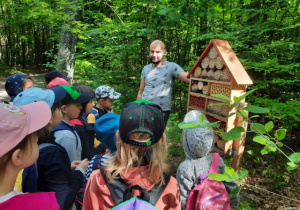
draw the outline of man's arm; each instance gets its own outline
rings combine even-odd
[[[142,98],[142,94],[144,90],[145,86],[145,82],[146,81],[142,80],[141,79],[140,86],[137,96],[136,100],[138,100]]]
[[[180,73],[177,78],[182,81],[186,83],[189,83],[190,82],[190,78],[187,78],[188,72],[183,71],[183,72]]]

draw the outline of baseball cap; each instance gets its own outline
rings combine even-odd
[[[120,122],[119,133],[122,141],[128,144],[139,146],[149,146],[154,144],[158,142],[161,138],[164,132],[165,126],[162,111],[159,105],[144,99],[136,101],[126,104],[120,118]],[[145,142],[140,142],[137,140],[129,140],[130,135],[137,132],[145,132],[150,134],[152,138]]]
[[[14,97],[15,96],[19,93],[23,91],[23,86],[24,80],[27,75],[25,74],[18,73],[7,77],[5,85],[5,89],[7,93],[10,97]]]
[[[78,92],[74,86],[68,85],[62,85],[57,87],[63,87],[67,93],[66,95],[67,95],[64,99],[62,103],[64,104],[77,103],[85,103],[89,101],[92,98],[93,94],[82,93]]]
[[[47,85],[54,79],[58,77],[61,78],[62,78],[67,81],[69,80],[69,78],[61,72],[57,70],[53,70],[51,71],[45,75],[45,80]]]
[[[105,114],[97,120],[94,127],[97,138],[101,140],[101,143],[104,143],[109,150],[115,151],[116,149],[115,135],[117,131],[118,130],[119,130],[120,119],[120,115],[113,113],[110,112]]]
[[[54,78],[47,86],[47,89],[51,89],[57,86],[62,85],[70,85],[70,83],[64,79],[59,77]]]
[[[108,97],[112,99],[117,99],[122,95],[119,93],[114,91],[114,89],[109,86],[105,85],[101,85],[103,86],[99,86],[95,91],[95,94],[96,98],[103,98]]]
[[[15,105],[20,106],[39,101],[43,101],[47,103],[48,104],[50,108],[56,103],[63,100],[65,98],[66,94],[66,93],[65,89],[59,86],[50,90],[34,87],[28,89],[20,93],[14,98],[13,103]]]
[[[36,131],[47,125],[51,117],[51,111],[49,107],[46,102],[42,101],[37,102],[22,106],[16,106],[12,104],[3,104],[5,103],[0,104],[0,156],[1,157],[11,150],[27,136],[27,135]]]

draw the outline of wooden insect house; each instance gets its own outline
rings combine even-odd
[[[226,40],[213,39],[208,45],[191,70],[188,76],[190,80],[187,111],[194,110],[198,110],[205,114],[208,121],[213,122],[220,121],[220,127],[226,132],[237,126],[243,126],[246,131],[247,125],[246,123],[240,123],[243,118],[234,115],[228,118],[226,117],[235,111],[229,108],[231,107],[220,105],[213,105],[218,103],[229,102],[224,99],[212,96],[215,94],[222,94],[228,96],[232,101],[235,96],[239,97],[246,92],[247,85],[253,85],[252,81],[229,44]],[[232,167],[238,171],[242,160],[241,159],[244,149],[244,143],[246,135],[246,132],[244,132],[241,139],[233,141],[225,141],[215,134],[215,151],[219,152],[222,155],[233,155],[233,160]]]

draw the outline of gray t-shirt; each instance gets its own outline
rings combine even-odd
[[[180,73],[184,71],[178,64],[172,62],[164,61],[163,65],[159,67],[155,67],[151,64],[144,66],[141,75],[141,80],[145,80],[145,87],[142,95],[142,99],[148,100],[160,105],[163,111],[169,111],[171,108],[171,100],[174,77],[178,77]]]

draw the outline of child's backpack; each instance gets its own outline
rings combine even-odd
[[[64,130],[68,130],[70,131],[75,135],[76,139],[76,149],[78,146],[79,141],[75,130],[75,127],[67,124],[62,121],[59,125],[52,130],[51,135],[52,138],[56,138],[54,137],[54,133],[57,131]]]
[[[213,173],[217,173],[219,167],[220,157],[218,153],[213,153],[213,160],[208,173],[203,173],[199,178],[198,184],[194,187],[190,193],[186,206],[186,210],[216,210],[220,209],[229,210],[231,209],[230,204],[230,200],[224,184],[220,181],[213,180],[208,177],[208,174]]]
[[[159,184],[157,184],[149,191],[146,190],[138,185],[134,185],[128,188],[125,183],[123,179],[119,178],[114,180],[115,182],[110,184],[107,180],[106,175],[102,167],[101,166],[100,170],[103,177],[110,192],[113,197],[116,204],[116,206],[110,209],[117,210],[121,209],[132,210],[144,210],[157,209],[155,206],[169,182],[171,177],[169,173],[164,173],[165,184],[159,187]],[[142,197],[132,197],[132,191],[133,189],[137,189],[143,191],[143,193]]]

